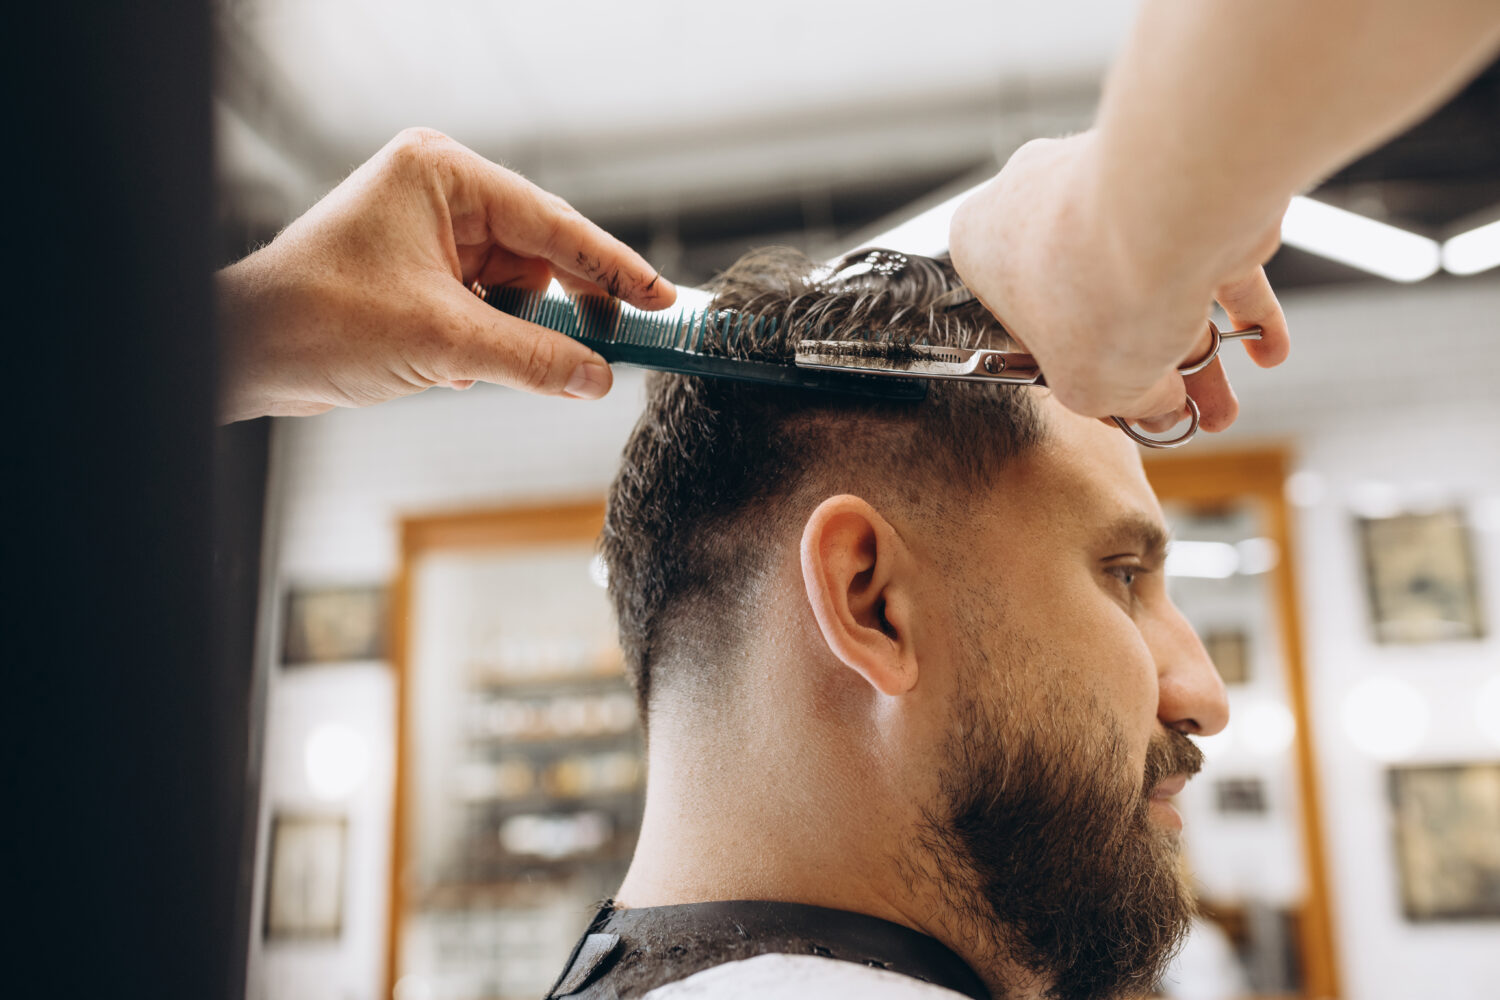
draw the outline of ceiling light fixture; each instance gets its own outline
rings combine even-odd
[[[1500,265],[1500,219],[1455,236],[1446,241],[1441,247],[1441,260],[1443,269],[1455,275],[1472,275]]]
[[[1442,251],[1437,241],[1301,195],[1293,198],[1282,221],[1281,234],[1283,243],[1398,282],[1417,282],[1434,274],[1442,265]]]

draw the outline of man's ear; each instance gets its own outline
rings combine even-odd
[[[917,681],[917,659],[912,626],[914,615],[912,587],[914,569],[910,551],[895,530],[868,502],[848,494],[826,498],[807,519],[801,538],[801,564],[805,589],[816,623],[831,653],[883,694],[893,696],[910,691]]]

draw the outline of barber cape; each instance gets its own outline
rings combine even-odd
[[[867,915],[807,905],[770,901],[729,901],[617,910],[611,901],[603,904],[575,948],[546,1000],[623,1000],[630,997],[651,1000],[793,1000],[856,997],[862,1000],[990,1000],[990,994],[972,969],[940,942],[909,928]]]

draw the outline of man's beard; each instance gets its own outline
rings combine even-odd
[[[1066,718],[999,719],[992,713],[970,683],[965,683],[956,728],[944,753],[939,809],[928,815],[922,840],[968,930],[999,945],[998,957],[1036,977],[1054,1000],[1097,1000],[1151,992],[1184,938],[1196,906],[1179,867],[1179,847],[1174,837],[1151,821],[1149,792],[1165,777],[1199,770],[1203,755],[1185,735],[1162,729],[1149,744],[1144,777],[1125,773],[1126,745],[1120,727],[1087,698],[1048,699]]]

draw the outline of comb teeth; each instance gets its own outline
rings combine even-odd
[[[650,313],[621,306],[616,300],[592,296],[558,296],[526,288],[475,285],[473,289],[484,301],[502,311],[585,342],[636,346],[700,354],[710,342],[730,356],[736,356],[757,337],[773,335],[779,324],[775,318],[754,318],[732,311],[693,310]]]
[[[891,379],[848,370],[836,372],[813,370],[778,360],[751,360],[743,355],[759,339],[775,335],[780,323],[775,319],[730,311],[694,310],[669,310],[663,313],[647,313],[602,297],[560,295],[510,287],[476,285],[471,286],[475,294],[496,309],[564,334],[591,347],[607,361],[684,374],[890,400],[915,401],[925,397],[926,382],[909,379]]]

